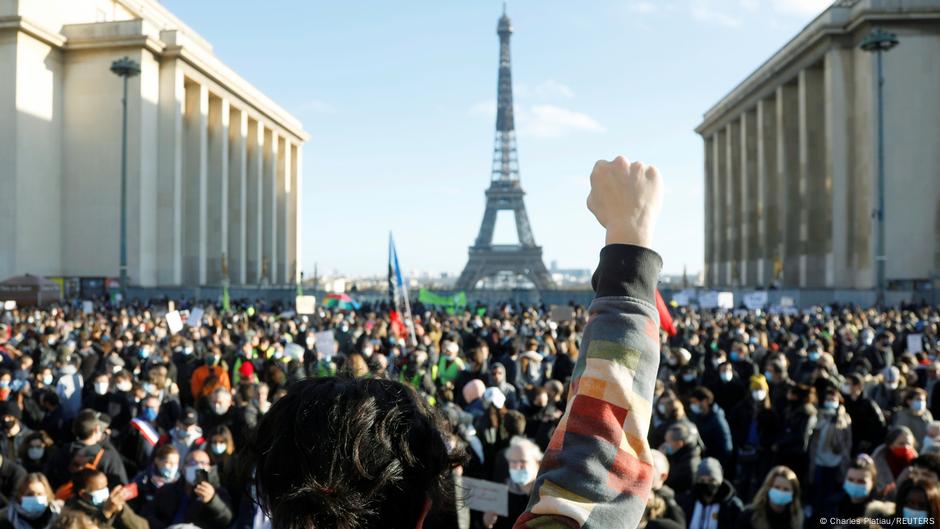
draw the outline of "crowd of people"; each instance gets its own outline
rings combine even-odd
[[[455,458],[453,504],[440,506],[424,527],[475,529],[509,528],[526,508],[543,457],[567,405],[568,384],[576,370],[588,311],[576,306],[566,321],[553,321],[549,308],[507,304],[447,312],[416,304],[413,337],[402,332],[384,305],[365,305],[359,311],[319,308],[317,314],[301,316],[259,302],[224,312],[207,304],[201,320],[177,333],[169,332],[165,304],[96,305],[90,313],[77,304],[0,311],[0,529],[88,528],[157,529],[188,524],[204,529],[264,529],[271,526],[238,455],[269,408],[300,380],[334,375],[397,380],[413,387],[442,417],[448,451]],[[648,439],[652,449],[653,488],[641,525],[653,529],[785,529],[878,526],[897,519],[910,526],[936,527],[940,512],[940,420],[940,358],[940,313],[935,307],[916,306],[884,310],[829,306],[786,316],[758,312],[674,310],[675,336],[664,334]],[[459,500],[464,477],[508,484],[508,515],[470,510]],[[319,351],[316,333],[332,330],[336,351]]]

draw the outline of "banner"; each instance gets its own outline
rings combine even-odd
[[[448,308],[462,308],[466,306],[466,292],[459,292],[450,296],[440,295],[424,288],[420,288],[418,299],[421,303],[428,305],[433,305]]]
[[[402,327],[406,328],[409,339],[409,343],[413,348],[417,345],[407,288],[403,279],[392,234],[389,233],[389,240],[388,286],[391,304],[393,308],[390,312],[390,317],[393,327],[398,335],[404,334]],[[400,318],[401,306],[403,304],[405,319],[403,323]]]

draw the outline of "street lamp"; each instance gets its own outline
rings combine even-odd
[[[883,54],[898,45],[899,41],[897,35],[877,28],[861,42],[860,47],[863,51],[875,53],[877,73],[877,143],[878,179],[878,206],[876,211],[877,227],[877,301],[879,305],[883,305],[885,301],[885,276],[886,262],[885,239],[885,182],[884,147],[883,87],[884,83],[883,68]]]
[[[120,219],[120,285],[122,300],[126,302],[127,297],[127,238],[126,227],[127,205],[127,112],[128,78],[140,75],[141,69],[140,64],[126,56],[113,62],[109,69],[115,74],[123,78],[122,119],[122,143],[121,166],[121,196]]]

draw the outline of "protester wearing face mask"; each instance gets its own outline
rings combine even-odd
[[[743,508],[743,504],[737,496],[735,489],[731,482],[724,479],[724,473],[721,465],[717,459],[711,458],[704,458],[695,472],[695,478],[692,489],[679,497],[678,502],[683,509],[688,525],[688,529],[733,529]]]
[[[694,390],[689,398],[689,406],[691,419],[694,423],[705,446],[704,457],[713,457],[724,465],[730,464],[733,447],[731,432],[723,409],[714,402],[714,396],[711,391],[703,387],[699,387]]]
[[[882,495],[894,489],[896,481],[917,456],[916,442],[912,432],[907,427],[898,427],[890,430],[885,438],[885,442],[874,451],[872,457],[876,464],[877,474],[877,488],[878,494]]]
[[[66,420],[74,419],[81,410],[82,402],[82,397],[81,390],[84,385],[83,377],[77,370],[82,360],[76,355],[65,355],[59,359],[59,374],[56,386],[56,392],[59,398],[59,404],[61,408],[63,416]]]
[[[150,529],[160,529],[176,523],[184,523],[196,525],[202,529],[227,529],[232,520],[233,515],[229,493],[221,486],[216,469],[212,467],[209,455],[203,450],[193,450],[184,460],[181,479],[160,488],[155,499],[144,512],[150,522]]]
[[[157,424],[160,408],[160,402],[158,398],[153,396],[149,396],[141,401],[138,416],[131,421],[125,433],[120,439],[120,451],[128,468],[128,474],[133,475],[140,471],[146,469],[153,456],[154,451],[165,433]]]
[[[920,388],[911,388],[904,392],[901,406],[894,415],[892,424],[895,428],[903,426],[909,428],[914,435],[916,439],[925,439],[928,427],[933,420],[932,414],[927,408],[927,395],[926,391]]]
[[[840,389],[844,397],[844,405],[852,420],[852,456],[862,453],[870,453],[883,441],[886,431],[886,421],[881,409],[873,400],[864,395],[864,383],[862,377],[855,372],[846,377],[845,381]]]
[[[819,512],[820,516],[827,517],[835,516],[841,519],[856,519],[861,518],[865,515],[868,506],[875,498],[875,489],[877,478],[874,461],[868,455],[861,455],[850,464],[846,471],[842,490],[832,502],[826,505],[825,509]]]
[[[0,402],[0,455],[13,459],[17,458],[23,442],[32,432],[26,425],[22,423],[22,411],[18,405],[14,402],[8,401]]]
[[[738,520],[737,529],[803,529],[803,511],[800,500],[800,486],[796,474],[788,468],[783,466],[777,466],[770,471],[761,487],[755,495],[753,502],[744,509]]]
[[[86,468],[76,475],[73,481],[75,494],[66,504],[67,508],[80,511],[89,516],[99,529],[149,529],[147,520],[138,515],[125,501],[126,489],[122,486],[109,487],[108,480],[103,472]]]
[[[191,450],[201,447],[205,441],[203,437],[203,431],[198,425],[198,415],[195,409],[191,408],[185,408],[175,427],[166,435],[162,436],[157,446],[169,443],[173,445],[177,450],[181,457],[185,458]]]
[[[803,385],[797,385],[789,389],[787,407],[782,412],[782,434],[772,446],[775,456],[775,464],[785,466],[791,469],[799,475],[806,476],[809,464],[809,449],[811,437],[817,421],[816,394],[814,387]]]
[[[745,398],[731,409],[728,419],[734,445],[737,465],[736,480],[741,498],[750,498],[760,485],[764,476],[771,467],[772,455],[771,446],[779,435],[780,429],[778,419],[772,408],[767,381],[762,375],[752,375],[749,382],[749,390]]]
[[[96,461],[95,468],[105,473],[111,487],[128,483],[128,477],[121,457],[118,452],[107,443],[104,421],[108,418],[93,410],[82,410],[71,427],[76,440],[71,445],[62,447],[47,461],[45,473],[53,487],[57,489],[73,477],[70,473],[78,470],[73,463],[80,460],[90,464]]]
[[[732,363],[726,362],[718,366],[715,377],[706,380],[705,386],[714,394],[715,403],[722,409],[729,412],[736,405],[745,400],[748,390],[746,379],[741,379],[733,368]]]
[[[18,458],[25,470],[29,473],[35,473],[44,471],[46,461],[51,455],[54,449],[54,443],[51,437],[43,431],[35,431],[25,436],[20,446],[17,454]]]
[[[666,431],[664,443],[658,448],[667,456],[670,466],[670,473],[665,483],[679,495],[691,489],[695,472],[701,461],[701,449],[697,431],[693,424],[677,423],[672,426]]]
[[[899,486],[895,503],[895,516],[901,519],[902,526],[915,528],[926,527],[935,528],[940,521],[940,487],[937,483],[924,480],[907,480]]]
[[[669,428],[678,423],[686,423],[690,428],[694,428],[694,423],[688,419],[682,402],[673,390],[666,390],[654,401],[653,414],[653,418],[651,425],[650,432],[648,436],[650,445],[658,447],[664,443],[666,434]]]
[[[884,414],[888,425],[893,419],[893,415],[897,409],[901,406],[904,388],[900,371],[897,367],[891,366],[883,369],[880,375],[880,381],[869,390],[868,396],[880,407]]]
[[[220,387],[231,391],[231,383],[228,371],[227,366],[222,357],[222,350],[217,346],[212,346],[208,352],[204,359],[204,363],[193,371],[190,387],[194,401],[198,406],[201,400],[208,397],[215,390]]]
[[[18,485],[14,496],[10,500],[9,504],[0,512],[0,529],[45,529],[50,527],[57,519],[62,506],[61,502],[54,499],[52,490],[44,475],[40,473],[31,473],[24,477]]]
[[[823,511],[824,506],[834,503],[834,496],[838,495],[838,484],[844,481],[844,471],[851,459],[850,449],[852,445],[851,432],[851,419],[843,407],[841,393],[834,387],[828,387],[823,396],[823,400],[817,415],[817,422],[810,442],[809,473],[811,484],[813,512],[818,513]]]
[[[137,484],[138,490],[138,497],[129,502],[138,512],[142,512],[155,498],[158,490],[167,484],[176,482],[180,477],[180,455],[174,446],[169,444],[162,446],[154,451],[152,463],[134,477],[133,482]]]
[[[530,440],[520,437],[513,437],[505,454],[509,469],[509,481],[508,516],[503,517],[490,512],[483,515],[483,525],[489,529],[512,529],[517,518],[525,511],[543,456],[542,451]]]
[[[667,457],[660,450],[651,449],[654,473],[652,487],[652,495],[662,499],[664,509],[659,518],[673,521],[680,528],[686,528],[686,518],[683,510],[676,501],[676,495],[674,490],[666,484],[670,471],[670,465]]]
[[[200,423],[205,431],[210,431],[220,426],[224,426],[230,429],[233,428],[235,417],[234,409],[232,405],[233,398],[230,390],[220,387],[213,391],[206,401],[200,415],[201,420]]]
[[[940,421],[934,419],[927,427],[926,433],[922,440],[921,447],[921,453],[933,453],[940,454]]]
[[[232,432],[227,426],[217,426],[209,432],[207,447],[211,462],[218,474],[221,484],[228,490],[236,490],[237,474],[235,451],[235,445]]]

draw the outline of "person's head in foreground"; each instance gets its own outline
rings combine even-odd
[[[755,494],[753,502],[753,520],[755,527],[769,527],[768,519],[789,516],[790,526],[794,529],[802,528],[803,514],[800,499],[800,486],[796,474],[786,466],[778,466],[771,469],[759,491]]]
[[[429,405],[409,386],[390,380],[328,377],[297,382],[264,416],[243,458],[244,471],[254,469],[258,503],[270,514],[275,529],[325,528],[352,529],[368,528],[419,529],[431,509],[445,504],[452,493],[451,469],[460,461],[448,453],[438,420]]]
[[[940,516],[940,488],[937,484],[924,480],[907,480],[900,485],[897,492],[895,516],[903,518],[903,525],[914,527],[933,527]]]

